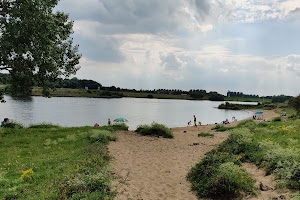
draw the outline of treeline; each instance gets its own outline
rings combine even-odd
[[[81,89],[96,90],[96,89],[108,92],[120,92],[143,93],[147,93],[153,96],[152,94],[180,95],[187,95],[189,99],[207,99],[213,101],[223,101],[225,96],[214,91],[208,92],[205,90],[201,90],[199,89],[186,91],[177,89],[161,89],[145,90],[141,89],[141,90],[122,88],[113,86],[104,86],[97,82],[93,80],[81,79],[75,77],[71,79],[61,79],[53,85],[57,88],[64,88]],[[227,97],[234,97],[253,98],[268,99],[272,99],[272,103],[284,102],[293,97],[291,96],[280,95],[278,96],[267,96],[259,97],[259,95],[251,94],[245,94],[242,92],[237,92],[227,91]],[[0,84],[10,84],[10,74],[6,74],[0,73]],[[38,86],[38,83],[35,83],[34,86]]]
[[[252,98],[259,98],[259,95],[251,94],[243,94],[243,92],[236,92],[228,91],[227,93],[227,97],[237,97]]]
[[[228,91],[227,93],[227,97],[235,97],[252,98],[269,99],[271,99],[272,103],[283,103],[291,98],[293,97],[291,96],[281,95],[275,96],[277,95],[271,96],[262,96],[260,97],[259,95],[251,94],[243,94],[243,92],[236,92]]]

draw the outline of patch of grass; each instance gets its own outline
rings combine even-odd
[[[111,188],[112,172],[109,165],[110,157],[106,145],[109,141],[117,139],[110,128],[102,127],[77,127],[67,128],[41,124],[43,125],[34,125],[29,128],[16,129],[8,128],[0,128],[0,199],[114,199],[115,193]]]
[[[31,129],[36,128],[41,128],[41,129],[45,128],[49,129],[47,128],[58,128],[61,126],[57,125],[50,124],[44,123],[40,124],[33,124],[28,127],[29,128],[33,128]]]
[[[214,127],[210,129],[213,130],[214,130],[218,132],[224,132],[225,131],[234,129],[236,127],[226,127],[222,125],[217,125]]]
[[[276,117],[272,119],[272,122],[278,122],[279,121],[280,122],[281,121],[281,117]]]
[[[201,132],[201,133],[198,134],[198,137],[209,137],[207,136],[213,137],[214,135],[215,134]]]
[[[135,132],[136,132],[142,135],[152,135],[161,136],[165,138],[173,138],[174,136],[172,132],[171,132],[169,128],[164,125],[156,123],[152,123],[151,125],[139,125],[136,130]]]

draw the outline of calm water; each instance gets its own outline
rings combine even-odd
[[[223,110],[217,109],[218,105],[224,102],[200,101],[151,99],[128,98],[114,99],[88,98],[58,97],[49,98],[39,97],[32,97],[28,99],[14,99],[9,96],[5,96],[6,103],[0,103],[0,120],[2,121],[5,116],[27,126],[30,124],[44,123],[42,122],[57,124],[63,126],[93,126],[96,122],[101,125],[106,125],[109,117],[112,121],[116,118],[122,117],[128,120],[127,124],[131,130],[135,129],[139,124],[151,124],[153,121],[167,125],[169,127],[181,127],[186,126],[188,121],[193,119],[193,115],[196,115],[197,121],[201,121],[204,124],[208,124],[219,123],[227,118],[231,121],[233,115],[239,120],[249,117],[251,113],[244,111],[239,111]]]

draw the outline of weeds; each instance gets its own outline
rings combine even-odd
[[[215,134],[207,133],[201,132],[203,133],[199,133],[198,136],[199,137],[209,137],[207,136],[213,137],[214,135]]]

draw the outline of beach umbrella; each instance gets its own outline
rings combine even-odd
[[[258,111],[254,114],[262,114],[264,112],[262,111]]]
[[[115,122],[128,122],[128,120],[124,118],[118,118],[113,121]]]

